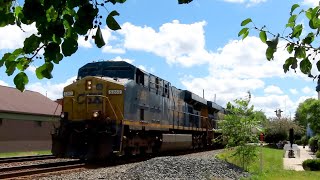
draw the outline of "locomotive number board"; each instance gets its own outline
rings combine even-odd
[[[115,95],[122,94],[122,90],[108,90],[108,94],[111,95]]]

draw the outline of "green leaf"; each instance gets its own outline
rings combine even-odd
[[[269,59],[269,61],[273,59],[274,58],[273,54],[275,53],[275,49],[268,47],[266,51],[266,56],[268,61]]]
[[[72,38],[66,38],[62,44],[62,52],[64,55],[65,56],[70,56],[75,53],[78,49],[78,44],[76,40]]]
[[[98,8],[94,8],[92,4],[88,3],[82,6],[81,6],[77,12],[77,16],[76,21],[74,24],[74,28],[77,33],[81,35],[83,35],[87,34],[88,30],[92,28],[93,27],[92,23],[94,19],[98,14]]]
[[[260,40],[264,43],[266,43],[267,37],[266,32],[265,31],[261,31],[259,34]]]
[[[293,30],[292,37],[293,38],[294,37],[299,38],[302,32],[303,28],[302,24],[298,24],[300,25],[295,26]]]
[[[277,37],[269,41],[266,41],[266,43],[268,46],[269,47],[276,50],[277,48],[278,43],[279,39],[279,35],[278,33]]]
[[[63,55],[60,53],[56,55],[56,57],[53,61],[54,63],[59,64],[59,62],[63,59]]]
[[[32,53],[39,47],[40,43],[40,38],[38,37],[34,34],[33,33],[30,37],[26,38],[24,42],[24,46],[23,49],[26,54],[30,54]]]
[[[50,62],[46,62],[46,63],[36,69],[36,75],[38,78],[39,79],[43,79],[43,77],[48,78],[46,79],[50,79],[52,78],[52,74],[51,73],[53,69],[53,64]]]
[[[244,26],[251,22],[252,22],[251,18],[248,18],[246,19],[241,22],[241,26]]]
[[[296,4],[292,5],[290,14],[292,14],[295,9],[301,6],[297,5],[299,4]]]
[[[46,17],[48,22],[53,22],[57,20],[55,19],[57,19],[59,14],[58,13],[52,5],[46,12]]]
[[[287,48],[288,53],[292,54],[290,53],[292,53],[294,48],[294,44],[292,44],[294,43],[290,44]]]
[[[60,48],[59,44],[55,43],[56,42],[52,42],[48,44],[44,49],[44,51],[45,51],[43,55],[44,55],[45,61],[54,61],[57,57],[58,54],[60,54]]]
[[[300,59],[302,59],[306,57],[306,51],[304,47],[298,46],[300,47],[296,47],[295,49],[295,53],[294,56]]]
[[[99,25],[98,28],[96,32],[95,39],[95,44],[96,44],[98,48],[100,48],[105,45],[105,44],[102,34],[100,27]]]
[[[309,74],[311,71],[312,65],[308,58],[303,59],[300,63],[300,68],[301,72],[303,72],[305,74]]]
[[[248,31],[250,29],[246,27],[242,29],[241,29],[238,34],[238,37],[242,35]]]
[[[313,19],[312,17],[311,24],[313,29],[315,29],[320,28],[320,19],[318,17],[314,17]]]
[[[193,1],[191,0],[178,0],[178,4],[187,4]]]
[[[40,18],[38,17],[46,17],[46,15],[45,10],[40,1],[41,0],[25,0],[25,2],[22,10],[23,12],[24,17],[26,20],[30,20],[32,22],[36,21]]]
[[[28,76],[23,72],[21,72],[17,74],[14,79],[14,84],[15,84],[17,89],[18,89],[22,92],[24,91],[26,83],[27,85],[29,81],[28,78]]]
[[[22,58],[18,58],[17,63],[18,61],[17,66],[18,70],[23,71],[27,68],[29,67],[30,60],[29,62],[28,59],[25,57],[20,57]]]
[[[295,23],[297,16],[298,15],[294,15],[290,16],[290,17],[288,21],[288,23]]]
[[[243,35],[242,40],[246,38],[248,36],[249,32],[250,31],[246,31]]]
[[[293,28],[295,24],[295,22],[289,22],[291,23],[287,23],[286,26],[287,27],[289,27]]]
[[[312,32],[308,34],[302,41],[304,44],[311,44],[314,40],[315,37],[314,32],[313,34]]]
[[[10,24],[13,25],[15,21],[15,18],[13,13],[9,13],[7,14],[1,14],[0,16],[0,27],[2,27],[6,26]],[[0,12],[1,13],[1,10]]]
[[[320,71],[320,62],[319,60],[316,64],[318,71]]]
[[[7,61],[5,62],[6,68],[6,72],[8,76],[11,76],[14,72],[16,70],[17,62],[15,61]]]
[[[106,22],[107,26],[112,30],[117,30],[122,28],[120,26],[114,18],[113,16],[119,16],[119,13],[116,11],[112,11],[107,17]]]
[[[310,8],[306,11],[305,12],[306,17],[310,20],[312,19],[312,8]]]
[[[290,57],[285,61],[285,65],[284,63],[283,68],[285,73],[289,71],[290,65],[292,69],[295,69],[297,66],[297,59],[294,57]]]
[[[60,38],[64,37],[65,31],[64,25],[63,25],[62,21],[58,20],[60,21],[51,22],[49,25],[49,28],[52,33],[57,37],[62,37]]]

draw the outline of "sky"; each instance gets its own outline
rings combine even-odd
[[[286,32],[285,25],[288,20],[291,7],[296,2],[304,9],[320,4],[317,0],[216,0],[196,0],[186,5],[179,5],[177,0],[152,1],[148,0],[129,0],[125,3],[117,5],[108,4],[106,9],[101,11],[104,19],[109,11],[116,10],[120,13],[120,17],[115,17],[121,26],[121,30],[113,31],[104,26],[102,30],[106,45],[100,49],[96,47],[92,39],[85,41],[83,36],[78,39],[79,48],[78,52],[55,65],[52,79],[36,79],[35,69],[43,64],[41,60],[36,60],[26,71],[29,77],[29,83],[25,89],[39,92],[53,100],[62,98],[63,87],[73,82],[76,77],[79,68],[89,62],[107,60],[125,60],[146,71],[156,75],[170,82],[175,87],[191,91],[198,95],[225,107],[227,102],[246,96],[248,91],[252,92],[251,103],[257,110],[261,110],[269,117],[275,117],[275,110],[280,108],[284,111],[282,117],[294,118],[294,114],[298,105],[308,98],[317,98],[316,83],[298,70],[285,73],[282,68],[283,63],[289,56],[284,48],[286,43],[282,41],[279,42],[280,46],[275,55],[275,60],[268,62],[265,57],[266,45],[261,42],[257,33],[252,31],[244,41],[237,35],[241,28],[240,23],[249,16],[257,26],[266,25],[271,32],[278,33]],[[37,32],[34,25],[27,26],[23,25],[24,33],[17,27],[12,25],[0,28],[0,56],[15,49],[23,46],[23,40],[32,34]],[[0,85],[14,87],[13,81],[14,75],[8,77],[5,72],[5,67],[0,67]],[[297,20],[304,25],[309,22],[302,18]],[[318,75],[317,71],[313,69],[313,74]]]

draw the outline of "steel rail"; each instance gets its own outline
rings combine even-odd
[[[6,163],[21,162],[29,161],[38,160],[52,159],[56,158],[55,156],[51,155],[42,155],[38,156],[22,156],[16,157],[4,158],[0,158],[0,164]]]
[[[10,167],[0,168],[0,179],[4,179],[20,177],[25,176],[37,175],[47,173],[52,173],[65,170],[75,169],[85,167],[85,163],[82,161],[68,161],[66,162],[59,162],[42,164],[32,165],[18,166]]]

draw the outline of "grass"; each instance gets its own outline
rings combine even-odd
[[[0,153],[0,158],[14,157],[27,156],[45,155],[50,155],[51,153],[51,151],[49,150],[42,150],[44,151],[39,151],[23,152],[12,152],[4,153]]]
[[[307,180],[305,179],[312,180],[318,180],[320,176],[320,171],[301,171],[285,170],[283,167],[283,150],[274,149],[265,147],[258,148],[258,156],[252,164],[248,167],[248,171],[253,175],[249,179],[260,180]],[[232,150],[226,150],[217,156],[220,159],[222,159],[234,164],[239,165],[239,163],[235,157],[231,157]],[[263,162],[262,171],[260,171],[260,150],[262,150],[263,158],[262,156]]]

